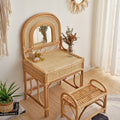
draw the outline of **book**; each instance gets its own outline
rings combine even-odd
[[[12,118],[17,117],[17,116],[27,112],[25,110],[19,103],[20,102],[15,102],[14,105],[13,111],[6,113],[1,113],[0,111],[0,120],[10,120]]]
[[[15,115],[18,115],[19,107],[19,102],[15,102],[14,105],[13,110],[9,112],[5,113],[0,112],[0,116]]]

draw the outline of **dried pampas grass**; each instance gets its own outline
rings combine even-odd
[[[69,10],[73,13],[77,13],[82,12],[85,8],[86,7],[88,6],[88,1],[86,0],[84,0],[80,3],[78,3],[74,0],[67,0]]]
[[[8,56],[7,41],[7,29],[9,25],[9,14],[11,13],[11,9],[10,0],[0,0],[0,56]]]

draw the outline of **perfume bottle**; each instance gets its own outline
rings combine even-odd
[[[35,56],[35,50],[34,52],[33,48],[31,48],[31,52],[29,54],[29,58],[33,59]]]

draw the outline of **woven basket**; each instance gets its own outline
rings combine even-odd
[[[13,110],[13,99],[10,103],[6,104],[4,104],[0,103],[0,112],[4,113],[9,112]]]

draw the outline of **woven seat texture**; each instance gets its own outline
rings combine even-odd
[[[47,79],[48,83],[55,80],[70,74],[80,70],[82,69],[81,67],[82,63],[82,60],[81,59],[74,56],[70,56],[67,52],[57,49],[57,50],[52,51],[45,54],[44,56],[44,60],[37,63],[33,63],[33,65],[39,69],[44,73],[47,74]],[[34,69],[33,67],[32,69]]]
[[[85,106],[87,102],[88,105],[88,101],[90,104],[93,100],[93,99],[97,98],[95,99],[100,98],[98,97],[102,95],[103,96],[104,95],[102,90],[98,89],[98,88],[91,85],[89,85],[77,91],[72,93],[71,95],[74,97],[78,104],[78,105],[80,108]],[[72,102],[72,98],[71,100],[70,98],[66,96],[64,99],[69,102],[72,106],[75,106],[73,100]]]

